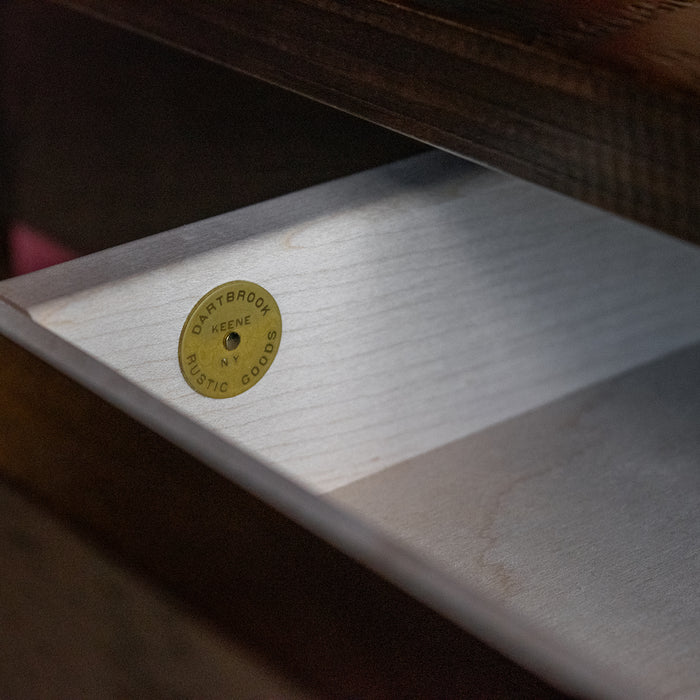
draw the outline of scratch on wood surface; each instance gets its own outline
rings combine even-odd
[[[483,510],[483,521],[476,533],[478,538],[484,543],[476,557],[476,561],[482,572],[489,572],[493,575],[491,583],[496,583],[500,594],[504,597],[511,597],[522,591],[523,583],[518,579],[517,572],[505,563],[497,561],[490,557],[502,542],[503,538],[497,531],[501,515],[508,507],[509,503],[512,499],[513,492],[524,484],[543,476],[555,470],[557,465],[551,465],[541,469],[517,476],[510,480],[491,497],[492,505]]]

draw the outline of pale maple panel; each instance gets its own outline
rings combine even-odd
[[[315,490],[324,492],[438,447],[700,339],[700,250],[536,187],[435,152],[194,224],[1,285],[0,293],[28,310],[37,321],[84,349],[143,388]],[[259,282],[275,296],[282,313],[284,331],[279,355],[263,381],[236,399],[219,401],[197,395],[186,386],[178,369],[177,346],[181,326],[192,305],[210,288],[234,278]]]
[[[501,608],[525,619],[566,647],[578,650],[602,668],[615,669],[655,698],[693,699],[700,695],[700,597],[698,593],[700,524],[698,515],[700,435],[700,344],[603,382],[332,492],[333,500],[412,549],[429,565],[493,599]]]

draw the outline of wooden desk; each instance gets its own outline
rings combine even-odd
[[[641,679],[600,666],[487,598],[454,576],[470,575],[467,567],[444,574],[466,530],[432,528],[435,559],[407,550],[423,536],[410,530],[428,492],[446,515],[463,486],[447,468],[471,454],[485,490],[477,492],[473,512],[479,517],[479,493],[500,504],[512,490],[487,477],[512,464],[537,481],[539,459],[604,468],[607,445],[616,445],[616,476],[644,487],[651,483],[625,470],[637,433],[627,429],[622,449],[606,425],[667,426],[685,466],[692,465],[694,384],[676,380],[697,374],[695,250],[623,221],[610,228],[603,215],[484,173],[475,179],[444,164],[373,175],[244,210],[221,224],[178,232],[2,286],[3,372],[2,470],[4,483],[41,504],[47,528],[58,528],[47,512],[68,523],[93,544],[87,558],[116,557],[130,578],[119,590],[141,590],[161,620],[174,609],[193,638],[211,624],[223,634],[198,648],[188,641],[193,668],[201,668],[207,647],[229,659],[236,641],[253,653],[244,663],[278,670],[265,689],[382,696],[471,696],[476,689],[490,697],[575,695],[625,698]],[[517,230],[468,228],[475,239],[448,238],[460,228],[439,228],[449,241],[432,249],[417,223],[405,237],[406,255],[433,250],[433,284],[454,284],[454,300],[492,297],[504,303],[483,307],[486,335],[471,336],[461,325],[441,363],[494,332],[494,374],[483,392],[504,387],[498,360],[507,354],[496,329],[532,363],[523,375],[537,380],[511,395],[523,401],[509,423],[492,400],[494,432],[470,433],[454,445],[426,444],[427,455],[404,454],[405,461],[355,483],[335,484],[334,504],[297,486],[177,410],[131,376],[145,355],[122,352],[124,365],[115,366],[120,327],[113,318],[115,346],[103,345],[104,357],[84,344],[100,334],[100,314],[82,305],[118,298],[139,306],[134,284],[167,266],[180,271],[170,283],[183,306],[209,276],[207,265],[197,268],[197,253],[228,246],[215,275],[224,274],[257,233],[270,243],[253,274],[272,280],[289,269],[285,253],[320,247],[329,231],[350,248],[342,260],[359,275],[377,261],[372,278],[382,299],[386,281],[412,272],[389,266],[402,245],[371,255],[372,232],[401,198],[416,223],[440,204],[456,202],[447,222],[491,221],[465,200],[474,184],[500,201],[536,202],[551,215],[546,231],[531,220],[519,242]],[[231,4],[225,17],[205,3],[132,12],[126,3],[80,4],[81,8],[404,131],[689,237],[698,205],[693,193],[697,146],[696,85],[658,74],[652,88],[624,63],[583,57],[586,33],[602,48],[623,11],[578,24],[564,16],[544,25],[531,5],[518,26],[504,15],[440,17],[433,6],[364,3],[350,16],[339,4]],[[481,372],[466,361],[436,385],[431,424],[439,434],[439,411]],[[336,325],[330,373],[347,382],[347,330]],[[529,299],[546,312],[538,333],[513,334]],[[536,349],[542,338],[582,351],[554,354],[567,370],[558,373]],[[325,300],[333,285],[323,269],[294,268]],[[635,387],[656,399],[649,414],[638,411],[629,425],[619,407],[639,402]],[[695,11],[690,6],[621,29],[624,36]],[[571,328],[561,319],[561,289],[579,301]],[[313,325],[289,324],[294,352],[313,336]],[[498,540],[495,526],[476,521],[480,539],[515,548],[517,539]],[[389,305],[403,347],[410,347],[411,322]],[[304,287],[292,281],[282,291],[286,314],[299,318],[293,295]],[[301,222],[321,220],[307,241],[295,239],[293,211]],[[528,491],[514,512],[551,513]],[[331,218],[362,227],[365,240],[322,222]],[[403,545],[377,531],[408,521]],[[469,252],[481,251],[475,279],[461,273]],[[414,375],[408,361],[385,369],[395,380]],[[556,390],[521,417],[538,386]],[[497,560],[485,570],[512,593]],[[649,429],[650,456],[669,446]],[[388,412],[410,418],[410,402],[405,398]],[[685,507],[693,489],[675,476]],[[592,549],[594,540],[574,538],[567,547]],[[411,424],[403,444],[420,443],[417,427]],[[378,352],[391,344],[379,333],[370,334]],[[681,521],[690,533],[697,522],[685,508]],[[442,478],[422,484],[426,464]],[[680,396],[686,407],[675,420],[671,407]],[[119,673],[140,667],[140,659],[127,659]],[[550,498],[568,481],[548,481]],[[686,547],[672,560],[681,564],[693,554]],[[62,548],[79,547],[65,529]],[[496,523],[512,535],[518,520]],[[559,494],[570,511],[577,504],[564,491]],[[291,382],[304,367],[299,357],[297,369],[284,375]],[[674,541],[672,529],[662,528],[661,541]],[[163,327],[169,334],[179,318],[177,312]],[[651,480],[655,456],[641,473]],[[525,258],[533,272],[517,277]],[[535,554],[531,560],[534,574],[543,561]],[[600,497],[611,513],[617,501]],[[660,179],[649,176],[658,158]],[[223,689],[236,670],[218,680]],[[339,501],[360,515],[338,510]],[[508,308],[508,323],[497,319]]]

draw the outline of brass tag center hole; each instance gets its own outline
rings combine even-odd
[[[238,333],[234,331],[225,336],[223,343],[226,350],[231,351],[235,350],[239,345],[241,341],[241,337]]]

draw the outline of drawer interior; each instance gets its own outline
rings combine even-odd
[[[700,387],[700,249],[550,192],[436,151],[252,206],[2,283],[0,295],[28,312],[33,319],[219,436],[245,449],[308,490],[348,510],[412,549],[438,572],[483,595],[551,637],[654,692],[677,696],[700,688],[700,676],[693,667],[700,630],[696,588],[700,523],[697,518]],[[213,287],[230,280],[250,280],[271,291],[281,310],[283,333],[278,355],[264,378],[250,390],[232,399],[214,400],[193,392],[180,375],[177,350],[181,327],[194,303]]]

